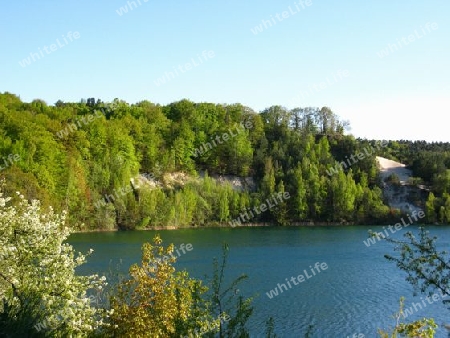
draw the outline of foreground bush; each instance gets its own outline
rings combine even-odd
[[[403,296],[400,300],[400,309],[398,313],[394,314],[393,318],[394,317],[397,323],[391,333],[380,329],[378,332],[381,338],[396,338],[400,337],[417,338],[433,338],[436,332],[437,326],[433,319],[429,318],[425,318],[409,323],[405,323],[400,320],[405,318],[404,309],[404,299]]]
[[[77,276],[74,269],[85,262],[85,255],[76,254],[72,246],[64,242],[70,233],[65,226],[65,214],[57,215],[51,209],[46,213],[42,211],[38,201],[28,202],[18,193],[18,200],[13,207],[11,198],[5,198],[0,190],[0,335],[15,337],[38,336],[54,337],[85,336],[92,334],[103,325],[104,311],[92,307],[86,292],[104,286],[104,279],[96,275],[86,276]]]
[[[199,328],[205,332],[219,326],[215,321],[220,320],[211,318],[208,312],[207,303],[202,300],[201,296],[207,289],[200,280],[190,279],[186,271],[176,272],[172,264],[177,260],[173,255],[174,248],[172,244],[166,248],[162,247],[160,236],[155,236],[153,243],[145,243],[142,248],[142,260],[141,265],[135,264],[129,270],[130,278],[121,282],[118,286],[117,294],[111,298],[111,325],[108,330],[109,335],[114,336],[151,337],[179,337],[190,333]]]

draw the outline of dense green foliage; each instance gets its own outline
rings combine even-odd
[[[299,108],[288,110],[280,106],[273,106],[259,113],[239,104],[194,103],[186,99],[163,106],[144,101],[131,105],[116,98],[111,104],[92,99],[78,103],[57,102],[53,107],[40,100],[24,104],[15,94],[0,94],[0,154],[1,160],[0,177],[6,180],[5,192],[21,191],[27,199],[39,199],[44,207],[51,205],[58,211],[66,210],[72,227],[78,230],[101,229],[139,229],[155,227],[227,224],[247,210],[252,210],[278,193],[289,192],[290,197],[267,211],[252,216],[250,222],[269,222],[279,224],[291,224],[295,222],[311,222],[386,223],[396,213],[383,203],[375,157],[382,154],[410,162],[418,176],[434,184],[434,200],[428,202],[428,221],[445,221],[450,220],[450,174],[447,153],[450,146],[421,144],[414,148],[407,143],[391,142],[384,148],[374,141],[357,139],[344,133],[348,123],[342,121],[328,108]],[[228,183],[219,183],[216,179],[220,174],[254,178],[254,182],[241,192]],[[130,183],[140,174],[148,174],[157,183],[151,188],[139,187]],[[350,155],[363,152],[363,158],[348,166]],[[434,156],[440,157],[433,165],[433,172],[426,163]],[[424,150],[418,156],[412,149]]]

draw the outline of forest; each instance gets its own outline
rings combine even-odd
[[[11,196],[18,191],[28,200],[39,199],[44,209],[51,207],[57,212],[67,211],[68,223],[72,231],[150,229],[155,228],[205,226],[229,226],[247,210],[262,210],[261,205],[275,196],[288,196],[264,211],[246,218],[245,222],[284,225],[308,223],[315,224],[387,224],[401,215],[399,211],[389,207],[384,199],[375,156],[381,156],[407,164],[414,174],[413,183],[425,185],[428,195],[422,206],[425,211],[427,223],[450,223],[450,143],[428,143],[424,141],[357,139],[349,133],[349,122],[341,120],[329,107],[311,107],[288,109],[278,104],[259,112],[240,104],[195,103],[185,99],[165,105],[144,101],[133,104],[117,99],[109,103],[93,98],[83,99],[76,103],[57,102],[50,106],[40,98],[26,104],[16,95],[6,92],[0,95],[0,175],[5,193]],[[235,177],[251,183],[239,189],[219,177]],[[367,155],[349,163],[350,156],[361,152]]]

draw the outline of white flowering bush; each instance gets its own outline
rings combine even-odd
[[[12,200],[3,196],[0,186],[0,332],[12,336],[49,336],[53,337],[86,336],[101,328],[106,314],[104,310],[93,307],[87,294],[91,290],[98,290],[106,285],[105,278],[97,275],[79,276],[75,275],[75,269],[85,262],[86,256],[75,252],[71,245],[64,243],[70,233],[65,224],[65,213],[59,215],[54,213],[52,209],[44,213],[41,209],[39,201],[28,202],[23,196],[18,193],[18,201],[12,205]]]

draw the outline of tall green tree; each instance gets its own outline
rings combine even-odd
[[[426,214],[426,218],[428,222],[436,222],[437,218],[436,211],[436,199],[433,193],[431,191],[426,202],[425,209]]]

